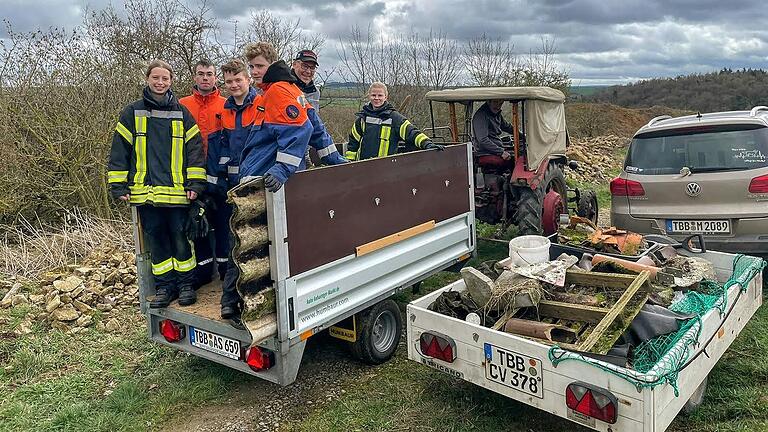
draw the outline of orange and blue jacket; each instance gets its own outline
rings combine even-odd
[[[193,90],[193,94],[179,99],[179,102],[187,108],[194,118],[200,130],[202,141],[204,155],[207,154],[208,142],[208,136],[221,128],[220,121],[220,115],[223,110],[226,99],[220,93],[218,88],[206,95],[201,95],[196,86]]]
[[[238,184],[240,161],[241,154],[252,127],[262,115],[258,108],[262,104],[261,97],[256,89],[251,88],[242,105],[237,105],[233,97],[227,98],[219,118],[221,128],[208,136],[209,148],[207,160],[207,176],[209,192],[224,194],[228,190]]]
[[[313,132],[313,127],[308,117],[307,110],[308,103],[303,93],[295,84],[289,68],[283,60],[270,65],[259,87],[265,91],[261,98],[262,105],[256,108],[259,114],[253,125],[242,152],[239,170],[240,180],[270,174],[283,183],[299,169],[304,167],[304,157]]]

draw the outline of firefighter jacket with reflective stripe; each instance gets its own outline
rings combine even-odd
[[[222,129],[209,135],[209,151],[207,161],[209,191],[223,195],[228,190],[238,183],[241,154],[251,129],[258,116],[257,103],[261,98],[256,89],[251,88],[242,105],[237,105],[232,95],[227,99],[220,117]]]
[[[304,156],[312,134],[313,128],[307,114],[307,102],[302,92],[295,84],[289,68],[284,61],[279,61],[269,66],[260,86],[265,91],[261,99],[263,111],[258,106],[256,112],[260,113],[252,127],[241,156],[240,179],[271,174],[283,183],[297,170],[304,165]]]
[[[431,142],[427,135],[421,132],[407,119],[394,109],[390,103],[386,102],[380,108],[374,109],[371,103],[366,104],[358,114],[351,131],[347,150],[345,157],[350,160],[360,160],[391,155],[397,153],[398,143],[402,140],[406,145],[406,152],[418,149],[423,149],[425,145]]]
[[[113,138],[108,168],[108,180],[112,195],[116,198],[130,193],[130,203],[134,205],[149,204],[161,206],[186,205],[190,203],[185,194],[188,190],[200,193],[205,189],[206,174],[199,129],[189,111],[178,102],[170,90],[161,102],[155,101],[148,87],[144,89],[143,98],[127,106],[120,115]]]
[[[182,98],[178,101],[187,108],[194,118],[200,130],[204,155],[207,155],[208,141],[208,136],[221,128],[220,121],[220,114],[223,110],[226,99],[220,93],[219,89],[215,88],[212,92],[206,95],[201,95],[196,86],[191,95]]]

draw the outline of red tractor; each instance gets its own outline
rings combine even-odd
[[[566,166],[572,169],[579,168],[575,161],[568,162],[565,153],[569,138],[566,128],[564,105],[565,96],[561,91],[547,87],[479,87],[432,91],[425,95],[430,104],[433,140],[456,144],[473,140],[472,118],[476,110],[475,102],[496,101],[502,100],[511,105],[511,115],[503,114],[513,126],[512,135],[501,137],[505,148],[512,156],[509,166],[503,168],[481,164],[474,157],[475,183],[475,213],[477,219],[490,224],[502,224],[503,229],[512,224],[517,225],[519,234],[551,234],[557,231],[561,215],[568,214],[569,204],[575,213],[596,223],[598,214],[597,200],[594,192],[571,189],[566,185],[564,170]],[[436,129],[433,102],[448,102],[450,125]],[[463,113],[458,112],[457,104],[463,106]],[[441,133],[448,131],[449,137]],[[458,127],[463,124],[463,131]]]

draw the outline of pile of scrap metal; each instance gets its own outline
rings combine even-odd
[[[261,340],[276,332],[276,316],[275,295],[270,271],[269,238],[266,207],[266,198],[262,178],[258,177],[250,181],[239,185],[228,192],[228,201],[233,204],[233,215],[230,221],[230,227],[235,239],[231,257],[240,270],[236,287],[243,300],[242,321],[252,334],[255,340]]]
[[[649,249],[649,243],[645,240],[643,235],[613,227],[597,227],[591,220],[577,216],[571,216],[569,224],[560,228],[557,234],[557,243],[564,245],[585,248],[590,251],[631,256],[636,256]]]
[[[592,355],[604,356],[615,352],[615,346],[623,346],[630,340],[633,346],[665,332],[677,331],[679,324],[687,318],[669,311],[666,307],[685,290],[696,290],[704,279],[715,280],[714,266],[703,258],[680,255],[676,251],[684,245],[674,244],[661,247],[636,262],[599,254],[583,254],[581,259],[565,254],[552,261],[520,267],[514,267],[509,259],[497,263],[494,274],[467,267],[461,271],[466,290],[445,292],[430,306],[430,310],[491,328],[515,334]],[[615,362],[627,364],[626,355]]]

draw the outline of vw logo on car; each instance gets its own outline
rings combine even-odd
[[[693,182],[686,184],[686,188],[685,190],[687,195],[691,197],[695,197],[701,194],[701,189],[700,185],[694,182]]]

